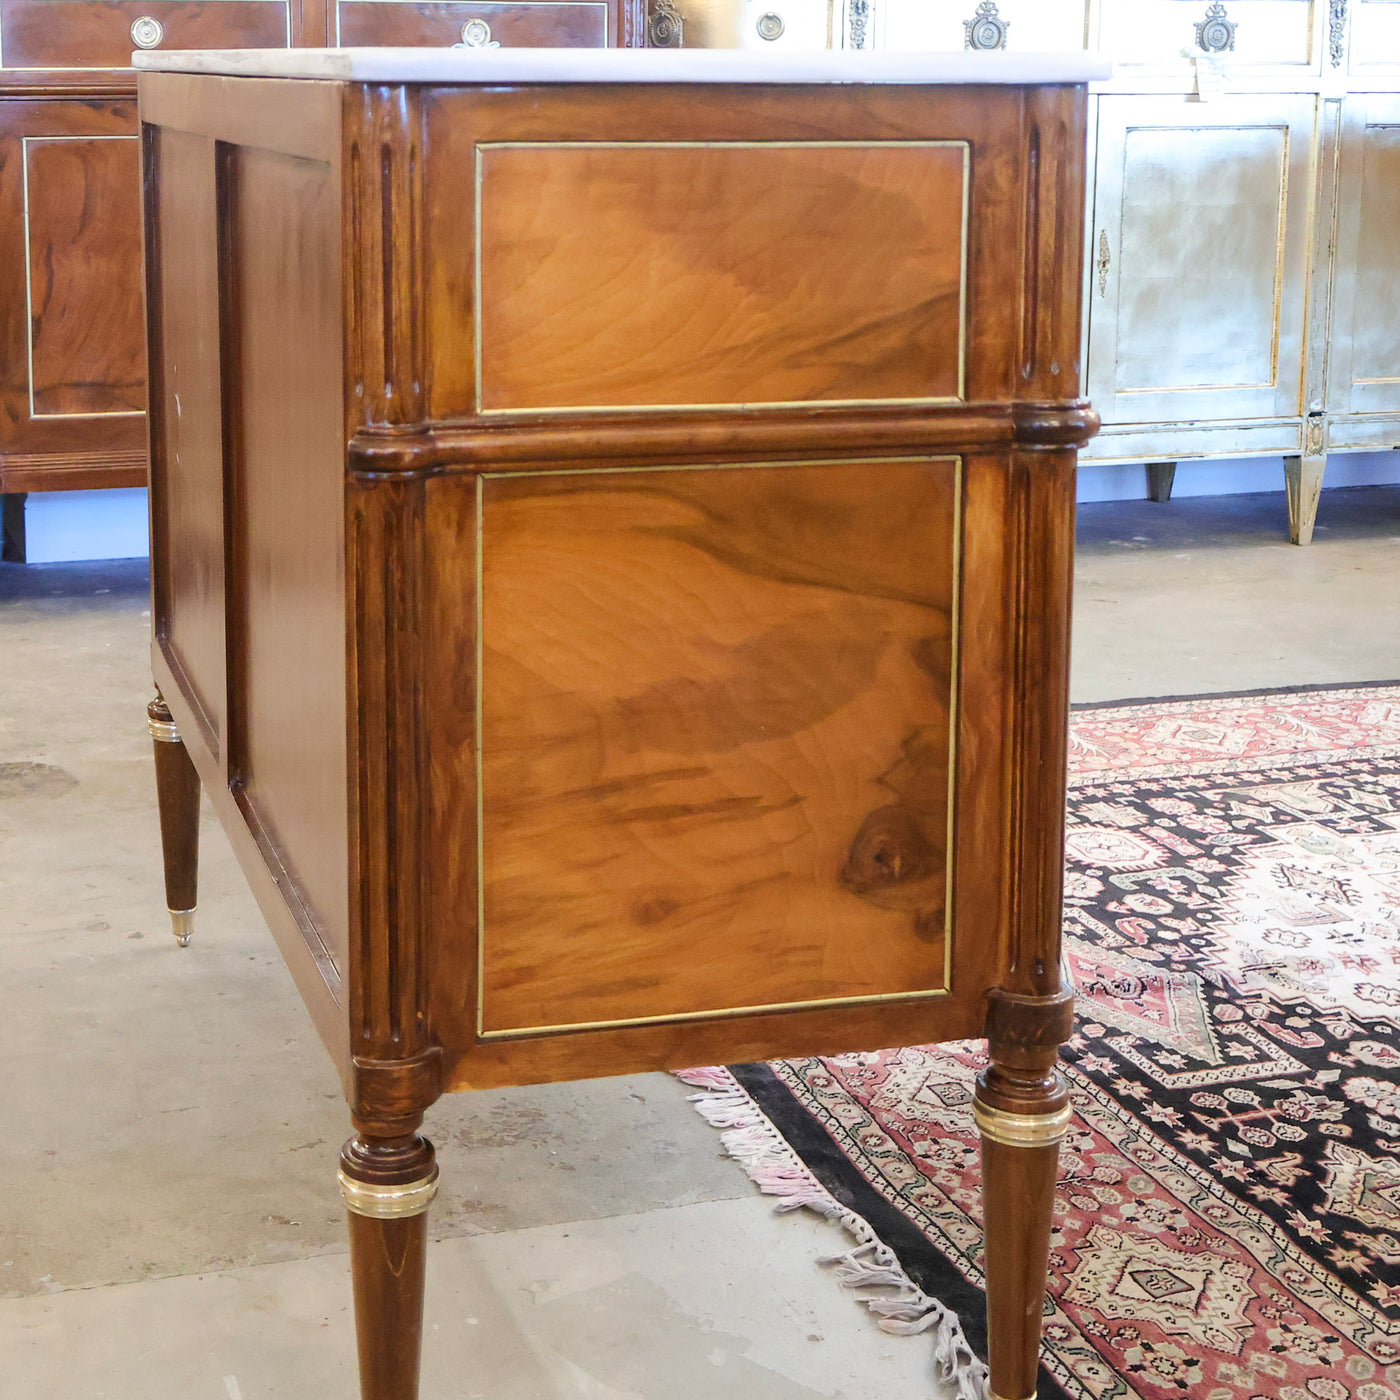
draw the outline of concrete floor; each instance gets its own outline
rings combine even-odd
[[[143,712],[149,693],[144,564],[0,568],[0,989],[10,1061],[0,1089],[0,1394],[31,1400],[349,1400],[355,1393],[342,1215],[332,1173],[347,1121],[337,1083],[216,824],[206,821],[196,942],[183,952],[171,940],[159,887],[159,841]],[[423,1400],[929,1400],[935,1393],[928,1340],[883,1335],[812,1261],[843,1246],[838,1231],[805,1216],[776,1218],[667,1076],[640,1077],[448,1097],[433,1110],[427,1130],[438,1146],[445,1184],[434,1211]],[[1086,506],[1081,518],[1073,687],[1078,701],[1400,677],[1400,487],[1327,492],[1310,549],[1285,544],[1281,495]]]

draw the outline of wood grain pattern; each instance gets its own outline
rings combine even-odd
[[[139,262],[140,214],[139,149],[135,137],[63,136],[25,140],[25,230],[28,249],[31,399],[35,415],[60,415],[139,412],[145,408],[144,364],[145,352]]]
[[[281,876],[308,939],[319,940],[342,973],[346,967],[348,906],[343,497],[340,403],[339,200],[331,166],[250,148],[230,148],[223,178],[226,219],[221,257],[225,373],[229,404],[224,453],[229,482],[230,590],[235,596],[229,647],[229,781],[274,873]]]
[[[130,485],[132,457],[145,460],[145,425],[139,413],[144,393],[144,350],[140,300],[140,220],[134,102],[71,96],[65,87],[46,97],[18,96],[0,85],[0,459],[9,483],[12,467],[28,489],[94,484],[90,477],[107,462]],[[50,459],[65,454],[79,470],[39,480]],[[30,407],[31,340],[37,341],[37,402]],[[68,416],[70,412],[130,412],[130,417]],[[31,293],[38,316],[30,320]]]
[[[147,154],[152,224],[148,253],[152,267],[151,392],[160,409],[152,415],[152,466],[160,508],[153,518],[153,630],[174,668],[181,672],[205,739],[220,754],[227,735],[225,490],[215,147],[207,138],[171,129],[149,128],[153,148]],[[160,199],[161,188],[173,185],[189,192],[188,199]]]
[[[774,143],[485,145],[479,153],[479,398],[481,411],[957,398],[962,390],[963,235],[967,148],[963,143]]]
[[[163,49],[287,46],[290,0],[91,0],[0,0],[0,50],[7,68],[126,68],[134,48],[131,25],[139,17],[154,17],[164,28]]]
[[[484,1029],[497,1031],[934,990],[946,986],[944,929],[954,584],[956,462],[944,461],[486,478],[484,482],[482,632],[484,912]]]
[[[488,23],[491,40],[507,47],[608,47],[618,44],[621,4],[616,0],[552,0],[548,3],[487,3],[482,0],[459,0],[455,3],[406,4],[399,0],[341,0],[338,6],[339,43],[349,46],[450,46],[462,43],[464,25],[475,18]]]

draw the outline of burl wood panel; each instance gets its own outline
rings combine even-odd
[[[145,404],[145,352],[140,261],[141,216],[138,142],[135,137],[57,136],[24,140],[24,213],[28,260],[31,403],[35,415],[78,415],[143,411]]]
[[[227,378],[228,435],[235,632],[230,638],[229,778],[271,868],[286,871],[284,895],[307,933],[314,932],[343,972],[348,913],[343,488],[340,381],[339,189],[329,164],[247,147],[231,148],[224,174],[227,221],[223,266]]]
[[[488,143],[478,147],[478,406],[480,411],[957,399],[963,392],[965,253],[968,145],[962,141],[650,142]]]
[[[224,496],[215,143],[207,138],[169,128],[151,128],[148,168],[151,194],[153,288],[152,396],[161,406],[153,421],[154,532],[157,540],[152,552],[155,634],[180,676],[210,748],[219,755],[224,741],[226,700]],[[160,198],[161,190],[180,188],[183,198]]]
[[[6,68],[127,68],[134,48],[130,25],[140,17],[155,18],[165,29],[160,48],[284,47],[288,42],[288,4],[281,0],[135,0],[0,0],[0,43]]]
[[[484,1030],[490,1031],[711,1013],[745,1007],[918,993],[946,988],[945,899],[958,464],[947,460],[500,475],[482,482],[481,662]]]
[[[491,39],[507,47],[605,47],[617,43],[616,26],[608,0],[552,0],[548,3],[450,3],[410,4],[395,0],[351,0],[338,6],[339,43],[349,46],[448,46],[461,43],[463,26],[475,18],[488,23]]]

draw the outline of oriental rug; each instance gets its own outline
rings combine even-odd
[[[1045,1317],[1040,1400],[1400,1400],[1400,684],[1198,698],[1081,708],[1073,715],[1064,928],[1067,966],[1077,992],[1078,1030],[1064,1054],[1075,1117],[1063,1149]],[[939,1370],[961,1400],[979,1400],[985,1388],[979,1152],[969,1104],[986,1045],[966,1042],[688,1072],[701,1108],[761,1189],[844,1223],[857,1245],[830,1264],[891,1331],[933,1333]]]

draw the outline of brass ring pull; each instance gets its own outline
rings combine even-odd
[[[490,24],[485,20],[478,17],[469,20],[464,23],[461,30],[461,46],[468,48],[485,48],[500,47],[500,42],[492,39]]]
[[[158,47],[164,38],[164,28],[160,20],[152,16],[141,16],[133,21],[129,31],[132,42],[140,49],[149,50]]]

